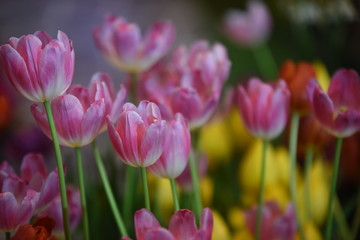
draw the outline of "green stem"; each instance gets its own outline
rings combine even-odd
[[[176,188],[175,180],[173,179],[169,179],[170,181],[172,192],[174,204],[175,211],[181,210],[180,209],[179,203],[178,196]]]
[[[202,208],[202,204],[201,197],[199,180],[197,167],[195,161],[194,157],[194,153],[191,151],[189,160],[189,164],[192,181],[193,187],[194,201],[195,209],[195,213],[197,221],[199,221],[201,214]]]
[[[277,71],[277,66],[274,58],[272,54],[270,49],[266,43],[263,43],[263,44],[256,46],[252,48],[253,53],[259,69],[263,78],[268,79],[272,79],[276,77]]]
[[[327,220],[326,227],[326,232],[325,239],[328,240],[331,238],[332,230],[333,216],[334,206],[334,202],[336,190],[337,179],[338,175],[340,158],[342,142],[344,140],[340,137],[337,138],[335,157],[334,161],[333,174],[332,178],[330,195],[329,200],[329,207]]]
[[[290,140],[290,144],[289,148],[290,154],[290,189],[291,199],[294,205],[295,216],[297,221],[300,235],[301,239],[305,239],[305,234],[304,234],[302,226],[300,222],[297,206],[296,201],[297,203],[296,188],[296,159],[297,147],[297,143],[299,124],[300,117],[298,113],[294,112],[292,115],[291,119]]]
[[[310,172],[313,161],[314,152],[312,146],[308,146],[306,150],[305,169],[305,192],[304,196],[305,198],[304,200],[306,208],[307,216],[308,220],[310,220],[311,222],[312,216],[311,211],[311,207],[310,188]]]
[[[45,101],[44,104],[47,116],[53,142],[56,157],[56,161],[58,172],[58,174],[60,189],[61,202],[62,206],[63,222],[65,235],[65,239],[67,240],[71,240],[70,227],[69,221],[68,206],[66,191],[66,186],[64,172],[62,159],[59,142],[58,139],[54,120],[50,103],[49,101]]]
[[[11,233],[9,232],[5,232],[5,239],[8,240],[11,238]]]
[[[357,234],[360,224],[360,188],[359,186],[357,197],[357,207],[355,215],[352,226],[352,239],[356,239]]]
[[[107,174],[98,149],[95,141],[93,141],[92,146],[93,146],[93,150],[96,162],[104,187],[110,206],[116,222],[119,230],[122,236],[128,236],[128,234],[121,216],[120,213],[119,209],[116,203],[115,198],[111,189]]]
[[[136,186],[136,168],[131,166],[126,165],[125,172],[125,180],[124,195],[123,208],[124,216],[128,224],[132,222],[133,205]]]
[[[148,186],[147,181],[147,176],[146,169],[145,167],[141,167],[141,174],[142,180],[144,191],[145,204],[146,210],[147,208],[150,212],[151,211],[150,202]]]
[[[84,179],[83,166],[82,160],[81,151],[79,147],[75,147],[75,151],[77,164],[78,175],[78,179],[80,191],[81,204],[83,220],[83,234],[84,240],[88,240],[90,239],[89,232],[89,227],[88,216],[86,200],[86,195]]]
[[[262,214],[263,210],[264,192],[265,182],[266,162],[266,153],[268,144],[268,140],[264,140],[263,143],[263,147],[261,165],[261,170],[260,177],[261,175],[260,188],[258,202],[257,216],[256,219],[256,226],[255,239],[258,240],[260,239],[261,228],[262,222]]]
[[[342,207],[338,198],[339,197],[335,197],[335,205],[334,212],[336,221],[339,227],[340,233],[342,237],[340,238],[345,240],[349,240],[351,239],[350,237],[351,235],[350,230],[346,222],[346,218],[343,211]]]

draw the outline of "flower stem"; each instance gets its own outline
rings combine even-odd
[[[58,172],[58,174],[60,189],[61,202],[62,206],[63,222],[65,235],[65,239],[67,240],[71,240],[70,227],[69,221],[68,206],[66,191],[66,186],[63,165],[62,158],[58,139],[54,120],[50,103],[49,101],[45,101],[44,104],[47,116],[53,142],[56,157],[56,161]]]
[[[11,233],[9,232],[5,232],[5,239],[8,240],[11,238]]]
[[[174,204],[175,211],[181,210],[180,209],[179,203],[178,196],[176,188],[175,180],[171,178],[170,180],[169,178],[170,181],[172,192]]]
[[[115,198],[111,189],[107,174],[106,173],[105,168],[95,141],[93,141],[92,146],[93,146],[93,150],[96,162],[104,187],[105,191],[106,194],[111,208],[118,227],[120,232],[122,236],[128,236],[128,234],[121,216],[120,213],[119,209],[116,203]]]
[[[147,210],[151,211],[150,205],[149,190],[148,191],[147,176],[146,169],[145,167],[141,167],[141,174],[142,180],[144,191],[145,205]]]
[[[292,115],[291,119],[290,140],[289,144],[290,144],[289,148],[290,154],[290,191],[292,203],[294,204],[294,208],[296,220],[298,224],[299,231],[301,239],[305,239],[305,234],[304,234],[302,226],[299,220],[299,218],[297,206],[296,201],[297,203],[296,190],[296,162],[297,144],[299,125],[299,123],[300,117],[298,113],[294,112]]]
[[[353,222],[352,227],[352,239],[356,239],[357,234],[360,224],[360,187],[358,188],[357,201],[357,208]]]
[[[306,208],[307,216],[307,217],[310,222],[312,218],[311,209],[310,189],[310,171],[313,161],[314,152],[312,146],[308,146],[306,151],[305,164],[305,192],[304,196],[305,198],[304,200]]]
[[[125,180],[124,195],[123,208],[124,216],[126,220],[126,222],[131,223],[132,221],[132,214],[134,197],[136,186],[136,168],[131,166],[126,165],[125,172]]]
[[[258,240],[260,239],[261,228],[262,222],[263,200],[264,196],[265,176],[266,168],[266,153],[268,144],[268,140],[264,140],[263,143],[263,147],[261,165],[261,172],[260,174],[261,178],[259,196],[258,201],[258,205],[256,221],[256,228],[255,239]]]
[[[252,48],[253,53],[259,69],[263,77],[267,79],[272,79],[276,77],[277,67],[275,60],[268,45],[265,43],[261,44]]]
[[[83,166],[82,160],[81,151],[79,147],[75,147],[75,151],[77,163],[78,177],[78,179],[80,191],[81,204],[83,220],[83,236],[84,240],[88,240],[90,239],[89,232],[89,227],[88,216],[86,200],[86,195],[84,179]]]
[[[340,156],[342,143],[343,139],[340,137],[337,138],[335,157],[334,161],[333,174],[332,178],[330,195],[329,200],[329,207],[327,221],[326,228],[326,232],[325,239],[328,240],[331,238],[332,228],[333,217],[335,193],[336,191],[336,186],[339,168]]]
[[[335,200],[334,213],[336,221],[340,231],[341,237],[341,239],[345,240],[349,240],[351,239],[351,235],[349,227],[347,224],[345,215],[339,200],[337,196],[335,196]]]
[[[202,209],[202,205],[200,189],[199,181],[198,172],[194,157],[194,153],[192,151],[190,154],[189,163],[190,171],[192,180],[193,188],[195,211],[195,213],[197,221],[199,221],[201,214]]]

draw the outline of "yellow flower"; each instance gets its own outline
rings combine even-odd
[[[288,187],[284,187],[283,185],[279,184],[274,184],[265,189],[265,195],[264,197],[265,201],[273,201],[277,202],[282,209],[285,210],[288,205],[290,199]]]
[[[262,142],[263,141],[257,140],[252,143],[252,144],[246,153],[240,165],[239,170],[239,177],[240,185],[247,189],[258,189],[260,185],[260,176],[262,152],[263,147]],[[278,181],[278,172],[277,165],[275,161],[276,156],[273,147],[269,144],[267,148],[266,157],[265,185],[265,187],[274,184]]]
[[[245,229],[246,229],[246,221],[245,214],[243,210],[237,207],[231,207],[228,213],[228,218],[230,226],[236,231],[241,231]]]
[[[289,187],[290,169],[290,159],[288,150],[284,146],[280,146],[275,149],[275,157],[274,161],[277,163],[273,163],[277,166],[277,171],[279,183],[280,183],[285,187]]]
[[[200,188],[202,199],[203,205],[206,206],[210,206],[210,205],[212,201],[214,189],[213,186],[213,181],[210,177],[206,177],[202,179],[201,178],[200,184]]]
[[[305,235],[305,239],[314,240],[322,240],[322,237],[320,232],[316,226],[314,224],[310,222],[306,222],[303,226],[304,234]],[[300,234],[298,232],[296,236],[295,235],[295,240],[301,240]]]
[[[227,118],[227,125],[229,133],[230,136],[235,146],[241,149],[245,149],[255,138],[247,131],[244,125],[238,109],[234,108],[229,114]]]
[[[231,238],[229,229],[225,222],[219,213],[214,210],[212,210],[214,219],[213,231],[212,236],[212,240],[230,240]]]
[[[209,168],[212,169],[219,163],[229,163],[230,158],[232,153],[232,148],[233,150],[231,139],[228,133],[226,123],[223,119],[217,119],[207,124],[200,129],[199,142],[199,150],[206,153],[208,157],[209,161]]]
[[[315,68],[317,81],[318,81],[322,89],[326,92],[329,86],[330,81],[330,77],[325,65],[323,63],[319,61],[315,61],[313,64],[314,68]]]

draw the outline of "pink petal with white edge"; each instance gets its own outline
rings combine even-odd
[[[33,34],[38,38],[39,38],[42,43],[42,48],[44,48],[46,44],[47,45],[52,39],[52,37],[48,35],[45,31],[37,31]]]
[[[37,124],[41,129],[46,136],[51,140],[52,140],[52,138],[49,126],[47,117],[44,106],[43,105],[39,106],[38,104],[32,104],[31,107],[31,112]],[[61,139],[59,135],[59,141],[61,143],[65,142],[63,141],[65,140],[60,140]]]
[[[137,240],[144,240],[146,231],[150,229],[154,229],[161,228],[161,227],[159,223],[152,213],[149,210],[145,209],[141,209],[136,212],[134,218],[135,227],[136,235]]]
[[[242,118],[244,121],[244,123],[249,131],[253,133],[258,129],[255,128],[254,119],[255,116],[253,108],[252,103],[248,95],[243,86],[239,86],[237,90],[237,99],[238,107],[240,111]]]
[[[38,173],[45,179],[47,175],[47,171],[45,166],[45,162],[43,157],[42,154],[33,153],[29,153],[31,154],[28,154],[23,158],[20,170],[21,174],[21,178],[26,181],[30,181],[34,175]]]
[[[163,150],[163,136],[164,130],[166,123],[163,119],[162,121],[152,124],[147,128],[142,140],[140,152],[142,161],[140,166],[143,167],[147,167],[155,163],[159,158],[160,157]]]
[[[0,231],[3,232],[12,232],[14,228],[16,228],[19,224],[18,214],[19,210],[19,206],[17,201],[14,196],[11,192],[2,192],[4,193],[0,193],[0,210],[1,214],[0,223]]]
[[[203,209],[200,222],[200,230],[204,232],[204,236],[203,240],[210,240],[212,236],[213,226],[213,215],[210,209],[208,208],[204,208],[206,209]]]
[[[110,114],[110,118],[113,123],[115,123],[117,119],[118,119],[120,115],[127,96],[127,92],[124,86],[122,85],[120,85],[120,89],[118,93],[117,94],[112,106]]]
[[[38,212],[45,208],[59,193],[59,189],[58,174],[57,170],[54,170],[48,175],[43,184],[40,190],[40,194],[39,199],[36,206],[36,211]]]
[[[173,113],[180,113],[190,122],[196,120],[198,114],[201,110],[202,104],[202,102],[199,95],[194,89],[190,88],[179,88],[177,91],[172,94],[172,98],[170,99],[172,108],[173,109]]]
[[[185,240],[190,239],[195,236],[196,232],[197,232],[195,218],[194,213],[191,211],[186,209],[182,209],[177,211],[176,211],[170,220],[169,227],[170,232],[174,235],[175,239],[180,240]]]
[[[68,94],[59,97],[52,101],[51,106],[52,106],[53,114],[57,131],[60,138],[65,141],[59,143],[66,146],[75,146],[79,144],[81,140],[81,128],[82,120],[84,115],[84,111],[82,105],[78,99],[72,95]]]
[[[341,137],[348,137],[360,130],[360,112],[359,112],[355,110],[348,110],[348,111],[338,114],[338,115],[334,120],[333,127],[329,129],[328,127],[328,129],[330,132],[336,136]]]
[[[320,122],[328,127],[332,127],[335,112],[334,111],[334,107],[333,103],[327,94],[326,94],[321,90],[318,88],[314,90],[313,101],[313,108],[314,114],[316,117]]]
[[[67,72],[72,70],[73,60],[71,56],[67,51],[63,43],[57,40],[53,40],[48,44],[46,45],[40,57],[39,66],[39,73],[43,90],[45,95],[45,100],[52,100],[57,97],[63,94],[69,87],[71,83],[72,79],[73,72]]]
[[[30,78],[24,59],[20,55],[17,51],[8,44],[6,44],[0,47],[0,66],[4,69],[4,73],[16,90],[26,98],[31,101],[36,102],[42,102],[42,93],[38,86],[33,84]]]
[[[93,141],[99,133],[101,129],[105,122],[105,104],[104,99],[100,99],[93,103],[87,110],[84,115],[81,126],[81,146],[87,145]]]
[[[141,39],[141,35],[140,30],[138,26],[134,24],[125,23],[121,22],[117,22],[114,26],[115,29],[113,39],[115,48],[118,55],[123,61],[130,65],[134,65],[137,57],[137,53],[139,48]]]
[[[140,101],[138,108],[138,112],[146,124],[147,125],[149,125],[162,119],[159,107],[154,103],[149,101],[144,100],[146,101]]]
[[[109,135],[110,141],[115,151],[119,156],[123,162],[130,165],[130,163],[127,159],[125,155],[125,152],[122,140],[119,134],[113,125],[113,124],[109,118],[108,116],[106,120],[106,121],[108,133]]]

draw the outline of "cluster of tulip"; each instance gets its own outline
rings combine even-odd
[[[326,240],[331,238],[342,139],[351,136],[360,130],[360,78],[355,70],[340,69],[333,76],[326,94],[322,89],[318,72],[313,64],[285,62],[279,72],[277,82],[267,83],[256,77],[251,78],[227,95],[225,110],[211,118],[219,105],[224,84],[228,77],[231,65],[226,49],[222,44],[216,43],[212,46],[206,41],[197,41],[189,49],[182,45],[166,56],[175,38],[175,28],[171,22],[156,22],[143,37],[139,27],[121,17],[107,16],[103,24],[92,31],[95,44],[104,57],[117,68],[128,74],[128,81],[116,90],[109,75],[99,72],[94,74],[88,87],[72,85],[75,57],[73,45],[66,34],[59,31],[56,39],[41,31],[18,38],[13,37],[0,48],[0,78],[10,82],[19,93],[32,102],[31,113],[44,134],[53,141],[57,168],[48,174],[43,156],[37,153],[29,153],[23,159],[19,174],[4,160],[0,165],[0,230],[7,239],[54,239],[58,236],[71,240],[78,222],[82,222],[82,237],[86,240],[91,239],[89,224],[93,218],[88,212],[86,191],[90,189],[84,179],[83,163],[81,148],[91,144],[96,165],[115,221],[123,240],[133,237],[129,226],[133,218],[136,239],[158,240],[193,239],[201,240],[229,239],[225,225],[218,212],[202,207],[211,203],[205,176],[207,160],[199,154],[202,149],[208,154],[210,171],[215,173],[213,159],[226,159],[231,136],[223,137],[227,126],[217,129],[217,117],[222,114],[221,124],[227,124],[225,118],[234,115],[233,107],[237,107],[242,118],[237,118],[231,133],[236,138],[246,139],[248,133],[234,131],[243,125],[251,135],[263,142],[262,148],[258,142],[248,149],[259,156],[246,156],[240,167],[240,182],[243,192],[252,197],[242,198],[242,204],[249,209],[245,212],[235,210],[230,212],[229,221],[235,230],[234,239],[316,239],[319,234],[316,229],[309,232],[307,222],[314,220],[300,210],[316,211],[310,201],[313,194],[309,189],[311,161],[307,166],[302,196],[297,196],[297,156],[301,146],[310,155],[314,155],[315,148],[324,138],[325,131],[337,138],[331,189],[324,185],[329,196],[320,220],[320,225],[326,217]],[[248,13],[230,12],[225,19],[226,31],[230,38],[242,45],[261,45],[268,36],[271,22],[265,7],[261,2],[251,1]],[[96,142],[97,136],[106,131],[116,156],[125,164],[123,203],[127,212],[121,212]],[[166,229],[159,224],[160,216],[153,209],[148,183],[155,177],[168,179],[172,195],[174,212]],[[78,183],[79,190],[67,185],[60,146],[75,148]],[[270,145],[270,141],[278,138],[286,128],[291,114],[289,152],[285,149],[280,153]],[[7,125],[10,108],[5,95],[0,94],[0,129]],[[289,190],[291,200],[282,198],[277,194],[267,194],[270,184],[278,182],[282,184],[280,195],[285,196]],[[133,217],[134,197],[144,196],[144,208],[137,211]],[[177,189],[190,198],[189,209],[181,209],[187,202],[179,201]],[[136,192],[137,167],[140,169],[143,193]],[[303,140],[298,125],[306,131],[313,131],[313,137]],[[270,67],[262,65],[264,72]],[[163,195],[163,201],[171,197]],[[223,180],[220,184],[231,185]]]

